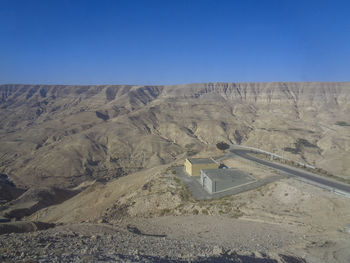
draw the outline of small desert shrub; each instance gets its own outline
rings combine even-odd
[[[186,202],[190,200],[190,195],[187,189],[183,189],[182,194],[181,192],[181,196],[184,202],[185,201]]]
[[[199,152],[195,150],[188,150],[187,152],[187,156],[193,156],[197,154]]]
[[[344,121],[337,121],[335,124],[339,126],[350,126],[350,124]]]
[[[260,188],[259,187],[258,191],[262,197],[264,197],[264,193],[262,189]]]
[[[192,213],[194,214],[192,215],[198,215],[199,213],[200,212],[196,209],[194,209]]]
[[[208,215],[209,213],[207,209],[203,209],[201,212],[203,213],[201,214]]]
[[[230,214],[232,218],[236,218],[236,219],[243,216],[243,213],[241,211],[237,210],[234,211]]]
[[[151,185],[150,182],[148,182],[142,186],[142,190],[149,190]]]
[[[290,152],[294,154],[299,154],[301,152],[302,148],[302,147],[317,148],[318,148],[318,146],[314,144],[313,144],[307,140],[302,138],[299,138],[294,145],[296,146],[294,148],[290,147],[285,147],[283,150],[287,152]]]
[[[197,145],[194,143],[189,144],[185,145],[185,147],[187,150],[187,156],[191,156],[196,155],[199,151],[195,149],[192,149]]]
[[[299,150],[295,148],[287,147],[286,146],[283,150],[287,152],[290,152],[294,154],[298,154],[299,152]]]
[[[299,145],[302,146],[300,145],[307,147],[317,148],[317,145],[311,143],[307,140],[305,139],[299,138],[296,143],[296,147],[297,149]]]
[[[220,142],[216,144],[216,147],[220,150],[224,151],[228,149],[229,147],[230,146],[226,143],[224,142]]]
[[[174,177],[174,180],[177,184],[182,185],[182,183],[180,179],[176,177]]]
[[[173,166],[171,166],[167,168],[165,172],[167,174],[176,174],[176,172]]]
[[[227,214],[227,211],[223,210],[219,210],[219,212],[218,210],[219,214]]]
[[[179,190],[179,194],[183,200],[184,201],[186,202],[190,200],[191,198],[190,192],[189,191],[185,186],[180,179],[175,176],[174,177],[174,181],[182,188]]]
[[[163,216],[170,213],[170,209],[166,208],[165,208],[160,211],[160,215]]]
[[[205,201],[199,201],[197,204],[198,206],[202,208],[206,203]]]
[[[106,121],[110,118],[109,117],[108,113],[104,113],[97,111],[95,112],[97,117],[105,121]]]

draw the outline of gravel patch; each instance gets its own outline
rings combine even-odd
[[[6,234],[0,236],[0,261],[7,262],[19,261],[30,262],[129,262],[253,262],[262,263],[293,262],[300,263],[305,262],[303,259],[288,255],[291,260],[281,261],[282,255],[271,256],[262,252],[242,252],[237,253],[235,249],[231,248],[183,239],[174,239],[167,236],[157,236],[147,235],[134,229],[132,233],[126,228],[120,228],[107,225],[78,224],[76,225],[70,225],[60,226],[53,229],[29,233],[15,234]]]

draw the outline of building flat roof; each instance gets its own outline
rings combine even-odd
[[[243,172],[237,169],[234,169],[230,168],[228,169],[205,169],[201,170],[205,173],[206,177],[207,175],[210,179],[215,180],[224,180],[231,179],[237,175],[242,176],[242,175],[246,176]]]
[[[215,163],[212,159],[208,158],[188,158],[189,162],[193,164],[210,164]]]
[[[202,172],[214,183],[214,187],[213,192],[217,192],[224,191],[230,188],[236,187],[241,185],[250,183],[255,181],[255,179],[251,176],[237,169],[234,169],[230,168],[228,169],[203,169]]]

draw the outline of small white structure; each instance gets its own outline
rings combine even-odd
[[[201,170],[200,175],[200,182],[202,186],[205,190],[211,194],[218,192],[224,191],[234,187],[249,183],[255,181],[252,177],[244,173],[237,169],[228,168],[226,169],[207,169]]]

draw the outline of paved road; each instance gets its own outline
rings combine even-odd
[[[264,165],[281,171],[290,174],[294,176],[300,177],[309,181],[319,184],[348,193],[350,194],[350,185],[348,185],[330,180],[321,177],[316,175],[312,175],[312,174],[308,172],[304,172],[293,168],[289,168],[283,165],[281,165],[264,160],[259,159],[254,157],[247,154],[247,153],[251,152],[249,150],[239,149],[231,149],[230,151],[234,154],[235,154],[243,158],[256,162]]]

